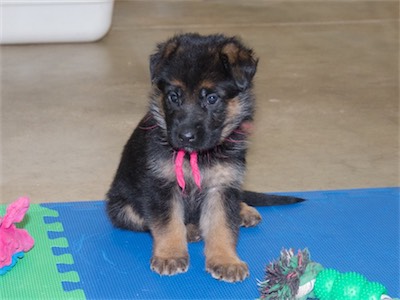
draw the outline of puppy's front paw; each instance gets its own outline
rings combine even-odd
[[[188,256],[173,258],[165,258],[154,256],[153,256],[151,260],[151,270],[162,275],[173,275],[186,272],[188,270],[189,260]]]
[[[229,282],[233,282],[242,281],[249,276],[249,271],[246,263],[240,261],[232,263],[219,263],[216,261],[207,262],[206,269],[214,278],[225,281]]]

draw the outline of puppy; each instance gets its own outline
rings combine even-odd
[[[238,38],[218,35],[181,34],[158,45],[156,51],[150,58],[150,70],[152,87],[148,112],[136,128],[125,146],[119,166],[107,196],[107,211],[113,226],[134,231],[149,231],[153,238],[153,253],[150,269],[162,275],[171,275],[187,271],[189,263],[187,242],[204,239],[205,245],[206,269],[215,278],[230,282],[243,281],[249,274],[248,266],[236,254],[236,245],[240,226],[256,226],[261,220],[259,213],[250,205],[270,205],[296,203],[303,199],[268,195],[242,191],[246,159],[247,139],[252,127],[255,101],[252,89],[252,80],[256,72],[258,60],[251,49],[247,48]]]

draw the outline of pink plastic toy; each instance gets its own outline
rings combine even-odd
[[[16,228],[15,223],[21,222],[25,214],[29,208],[29,198],[21,197],[7,207],[5,216],[0,218],[0,275],[3,275],[13,267],[17,261],[17,258],[22,258],[25,252],[29,251],[34,246],[34,240],[25,229]]]

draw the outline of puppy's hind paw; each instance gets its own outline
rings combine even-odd
[[[262,218],[260,214],[255,208],[242,203],[242,207],[240,213],[241,221],[241,226],[248,227],[253,227],[257,225],[261,222]]]
[[[187,234],[187,238],[188,242],[197,242],[201,240],[202,239],[201,234],[199,227],[193,224],[188,224],[187,226],[186,224]]]

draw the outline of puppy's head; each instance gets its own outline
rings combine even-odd
[[[160,127],[164,129],[165,135],[171,146],[176,149],[183,149],[187,151],[199,151],[211,149],[222,143],[241,123],[252,119],[254,102],[251,90],[253,77],[256,71],[257,61],[252,50],[244,46],[237,38],[220,35],[203,36],[196,34],[182,34],[158,45],[156,53],[150,57],[150,68],[153,90],[150,108]]]

